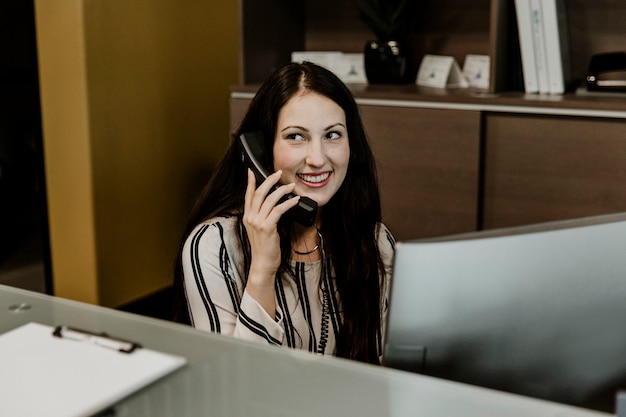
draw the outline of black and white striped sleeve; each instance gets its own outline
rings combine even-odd
[[[387,227],[381,223],[378,230],[378,248],[382,258],[383,263],[385,267],[385,273],[383,279],[381,297],[381,310],[382,314],[381,321],[381,331],[383,335],[385,334],[387,317],[389,305],[391,282],[393,270],[393,264],[395,248],[396,243],[395,239]]]
[[[243,339],[260,341],[267,343],[280,345],[284,336],[281,321],[277,321],[270,317],[261,306],[244,291],[241,252],[238,244],[234,218],[226,218],[198,225],[187,239],[182,251],[184,283],[192,325],[199,329],[230,335]]]

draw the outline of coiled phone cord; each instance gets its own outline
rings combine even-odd
[[[324,354],[328,340],[330,307],[329,306],[329,292],[328,285],[325,280],[326,278],[326,259],[323,238],[318,228],[317,232],[319,239],[319,245],[321,249],[321,275],[320,280],[322,295],[322,308],[321,329],[320,338],[317,351],[318,354]]]

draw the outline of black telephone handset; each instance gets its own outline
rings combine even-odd
[[[238,143],[243,159],[247,166],[251,168],[255,175],[258,184],[262,183],[271,173],[263,166],[264,156],[265,153],[262,146],[263,138],[261,132],[250,132],[241,134],[238,139]],[[290,218],[307,227],[313,225],[315,220],[317,209],[317,203],[313,200],[305,196],[301,196],[298,204],[286,213]],[[280,203],[297,195],[290,193],[281,198]],[[279,185],[274,185],[271,190],[270,193],[277,189]]]

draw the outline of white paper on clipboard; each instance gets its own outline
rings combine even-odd
[[[69,417],[90,416],[105,409],[134,392],[186,364],[185,358],[141,348],[136,349],[130,354],[97,345],[53,336],[53,327],[35,323],[30,323],[0,335],[0,415],[16,417],[28,416]]]

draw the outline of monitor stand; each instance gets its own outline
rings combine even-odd
[[[424,371],[427,347],[419,345],[406,345],[399,345],[391,346],[387,345],[385,349],[384,360],[384,366],[422,374]]]
[[[615,406],[616,413],[616,417],[626,417],[626,391],[619,391],[616,396],[616,408]]]

